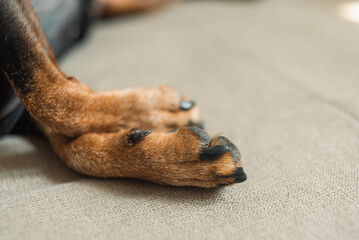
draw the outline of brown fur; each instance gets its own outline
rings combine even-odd
[[[198,158],[200,151],[200,144],[198,138],[194,135],[186,128],[181,128],[177,132],[171,133],[153,133],[144,138],[143,141],[132,146],[127,143],[127,134],[132,130],[125,130],[114,133],[89,133],[75,139],[72,139],[60,134],[55,134],[52,132],[47,132],[51,143],[55,150],[65,162],[69,166],[79,172],[90,175],[100,177],[126,177],[143,179],[152,181],[161,184],[168,184],[178,186],[188,186],[215,187],[221,184],[230,184],[234,182],[234,177],[222,178],[218,178],[218,176],[230,176],[236,168],[242,165],[239,163],[235,164],[230,153],[227,153],[219,159],[214,161],[202,161]]]
[[[174,89],[164,86],[149,88],[138,88],[98,92],[94,92],[90,88],[73,77],[69,77],[62,73],[42,30],[40,23],[29,2],[22,0],[20,4],[24,18],[21,23],[29,46],[28,52],[29,58],[20,59],[17,63],[20,67],[15,73],[9,66],[2,69],[9,80],[26,109],[42,128],[49,139],[54,149],[67,165],[81,173],[99,177],[127,177],[143,179],[162,184],[181,186],[215,187],[224,184],[231,184],[235,181],[234,172],[241,167],[241,162],[235,158],[232,150],[213,160],[204,160],[200,158],[203,147],[213,147],[222,143],[216,138],[204,146],[199,136],[185,126],[190,122],[199,122],[199,111],[197,107],[184,111],[180,109],[179,104],[182,99]],[[31,76],[32,89],[29,93],[24,93],[16,87],[15,80],[16,73],[26,77]],[[129,138],[133,132],[133,128],[150,129],[155,131],[134,144],[129,143]],[[171,133],[165,132],[174,127],[181,127],[178,131]]]

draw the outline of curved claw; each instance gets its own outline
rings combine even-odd
[[[216,159],[220,157],[230,150],[229,147],[222,145],[217,145],[215,146],[210,148],[206,147],[203,147],[200,155],[200,159],[203,160],[212,160]]]
[[[177,128],[173,128],[175,129],[171,129],[171,130],[167,132],[169,133],[173,133],[177,131],[179,129]]]
[[[232,183],[239,183],[243,182],[247,180],[247,176],[245,172],[244,172],[242,167],[240,167],[236,169],[233,174],[229,175],[218,175],[215,177],[223,179],[231,178],[234,178],[234,182]]]
[[[128,138],[128,142],[131,146],[132,145],[136,143],[146,136],[150,134],[151,133],[153,132],[151,130],[147,130],[141,131],[139,129],[135,129],[129,134]]]
[[[191,109],[195,106],[195,102],[193,101],[184,101],[180,102],[179,106],[181,110],[186,111],[190,110]]]
[[[243,169],[244,168],[240,167],[238,168],[237,168],[234,174],[235,181],[234,182],[234,183],[238,183],[243,182],[247,180],[247,176],[243,170]]]
[[[236,163],[240,161],[241,159],[241,155],[237,147],[229,140],[225,137],[224,136],[220,136],[216,138],[220,143],[221,144],[225,146],[229,147],[229,148],[234,159]]]

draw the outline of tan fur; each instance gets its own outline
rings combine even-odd
[[[233,173],[242,165],[228,152],[214,160],[201,160],[200,155],[203,147],[198,136],[194,132],[184,127],[190,122],[200,122],[199,111],[197,106],[188,111],[182,111],[179,107],[179,103],[182,99],[174,89],[164,86],[149,88],[140,88],[95,92],[75,78],[66,76],[60,69],[42,30],[37,17],[28,1],[21,1],[27,21],[27,32],[31,37],[29,53],[33,59],[19,64],[31,64],[30,71],[24,75],[31,76],[34,90],[25,94],[15,87],[13,76],[3,69],[18,96],[31,115],[42,128],[49,139],[54,149],[68,166],[81,173],[98,177],[126,177],[143,179],[158,183],[179,186],[215,187],[222,184],[230,184],[234,182]],[[132,144],[128,141],[133,128],[150,129],[155,132]],[[212,147],[221,144],[215,136],[207,147]],[[178,131],[171,133],[165,132],[175,127],[181,127]]]
[[[171,133],[153,133],[144,138],[141,142],[131,146],[128,144],[127,137],[130,130],[125,130],[114,133],[106,133],[98,134],[94,133],[86,134],[75,139],[68,138],[63,135],[56,134],[48,130],[46,132],[54,149],[65,162],[69,166],[79,172],[98,177],[124,177],[137,178],[152,181],[161,184],[168,184],[176,186],[186,186],[215,187],[221,184],[228,184],[233,183],[234,178],[217,178],[217,176],[231,175],[240,164],[235,164],[231,155],[227,153],[218,160],[208,161],[199,160],[200,146],[199,139],[186,128],[181,128],[177,132]]]

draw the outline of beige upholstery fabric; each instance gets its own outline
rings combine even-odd
[[[168,84],[195,98],[200,105],[210,134],[223,133],[239,146],[244,159],[248,180],[243,184],[211,190],[165,187],[146,182],[126,179],[103,180],[80,175],[67,168],[53,152],[47,143],[40,139],[13,135],[0,139],[0,239],[251,239],[359,239],[359,25],[346,22],[339,18],[336,11],[340,1],[313,0],[309,1],[261,0],[255,1],[188,1],[163,11],[144,16],[103,22],[96,25],[87,40],[61,63],[65,71],[76,76],[98,90],[107,89]]]

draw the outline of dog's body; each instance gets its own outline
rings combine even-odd
[[[56,55],[68,46],[61,36],[54,38],[66,47],[55,48],[54,54],[47,39],[32,4],[27,0],[7,0],[0,2],[0,82],[5,104],[1,112],[13,119],[19,119],[22,114],[21,106],[11,90],[12,88],[20,101],[48,138],[54,149],[67,165],[79,172],[97,177],[128,177],[149,180],[157,183],[184,186],[214,187],[244,181],[246,177],[241,166],[240,155],[236,147],[225,137],[210,138],[206,132],[196,127],[185,127],[192,123],[199,123],[199,112],[193,102],[180,97],[173,89],[164,86],[151,88],[139,88],[99,92],[95,92],[75,78],[63,73],[56,61]],[[8,133],[17,121],[7,121],[6,129]],[[80,28],[73,41],[82,35],[82,28]],[[82,27],[87,25],[82,22]]]

